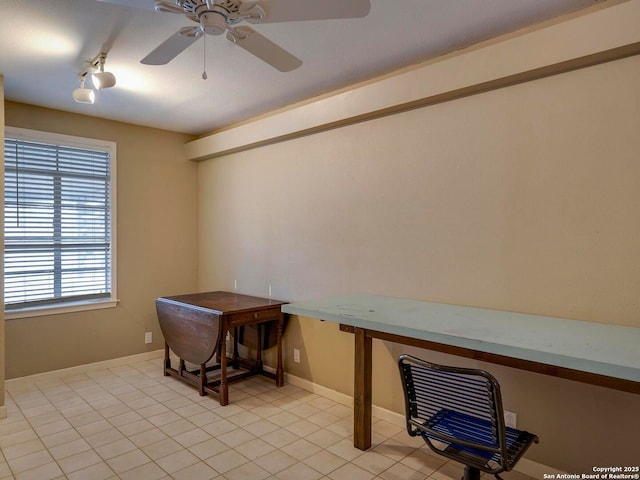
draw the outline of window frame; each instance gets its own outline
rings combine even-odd
[[[117,223],[116,214],[117,210],[116,165],[116,142],[67,135],[14,127],[6,126],[3,141],[7,138],[80,148],[97,149],[110,153],[110,219],[111,223],[110,236],[111,247],[110,264],[110,271],[111,289],[110,296],[106,298],[78,300],[72,301],[58,301],[47,304],[8,310],[3,306],[6,320],[93,310],[111,308],[115,307],[118,303],[117,290],[117,247],[116,243],[117,235],[116,227]],[[3,211],[3,233],[4,231],[4,209]]]

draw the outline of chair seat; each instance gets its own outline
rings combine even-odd
[[[422,426],[417,425],[421,432],[421,436],[426,440],[428,438],[441,442],[445,445],[444,451],[451,457],[456,457],[468,465],[472,465],[483,470],[491,469],[500,464],[500,457],[499,446],[494,443],[496,426],[491,421],[449,409],[441,409]],[[528,447],[537,437],[531,433],[513,428],[505,427],[507,456],[502,462],[508,471],[514,465]],[[470,447],[454,441],[448,441],[447,437],[462,441],[486,446],[487,450]],[[434,434],[430,433],[423,428],[431,430]]]

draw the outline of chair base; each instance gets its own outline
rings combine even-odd
[[[480,480],[480,476],[481,474],[480,470],[474,467],[466,466],[465,467],[464,474],[461,480]],[[503,480],[503,478],[498,474],[494,474],[496,480]]]
[[[465,465],[464,474],[461,480],[480,480],[480,470],[474,467],[466,466]]]

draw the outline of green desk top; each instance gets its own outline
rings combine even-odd
[[[365,294],[350,294],[309,301],[291,303],[282,306],[282,312],[413,338],[557,366],[623,379],[640,382],[640,328],[628,327],[511,312],[433,303]]]

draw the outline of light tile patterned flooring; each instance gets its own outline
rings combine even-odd
[[[402,427],[374,418],[372,449],[364,453],[352,446],[352,408],[291,385],[278,388],[265,377],[255,377],[230,385],[230,405],[223,407],[211,396],[200,397],[195,389],[162,374],[160,359],[133,360],[128,364],[59,376],[7,383],[7,418],[0,421],[0,479],[136,479],[299,480],[385,480],[460,479],[462,467],[429,453],[422,441],[408,436]],[[504,476],[510,480],[530,480],[528,476],[513,472]]]

